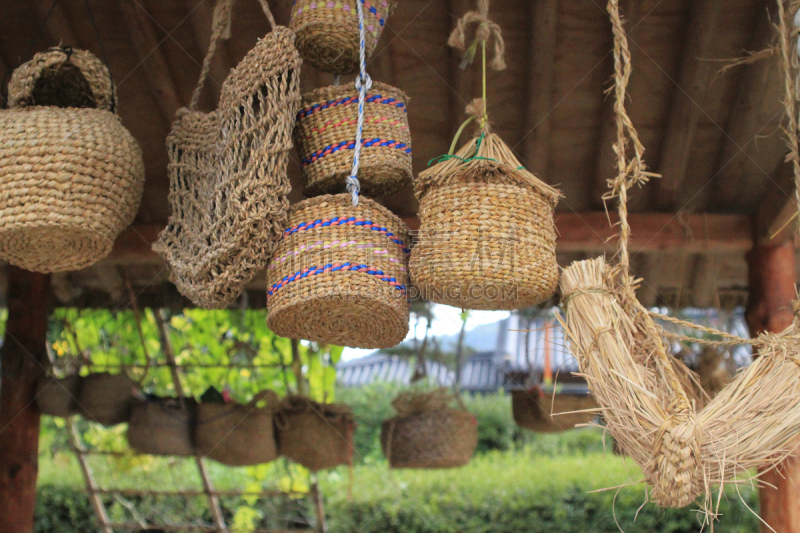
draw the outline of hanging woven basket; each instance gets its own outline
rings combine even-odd
[[[0,258],[24,269],[47,273],[85,268],[106,256],[111,250],[115,238],[133,219],[138,209],[144,186],[144,166],[139,146],[115,113],[115,102],[110,75],[106,67],[89,52],[64,48],[55,48],[35,55],[32,60],[15,70],[8,87],[9,109],[0,110]]]
[[[37,385],[35,398],[36,404],[40,412],[45,415],[65,418],[80,412],[77,402],[80,394],[81,384],[81,377],[78,375],[71,375],[66,377],[58,379],[58,378],[47,377],[40,379]]]
[[[454,157],[450,157],[421,173],[415,183],[415,192],[420,204],[419,213],[420,227],[410,263],[411,282],[419,288],[421,297],[427,300],[466,309],[508,310],[538,305],[553,296],[558,284],[559,275],[555,252],[556,233],[553,214],[560,193],[524,169],[500,138],[490,133],[476,138],[465,145]]]
[[[293,0],[289,26],[297,35],[297,45],[303,60],[323,71],[336,74],[348,74],[356,72],[359,67],[359,33],[357,0]],[[360,0],[363,8],[366,34],[365,49],[367,60],[374,50],[394,4],[394,0]]]
[[[261,391],[249,404],[227,403],[200,403],[195,431],[195,440],[199,454],[226,465],[235,466],[255,465],[270,462],[276,459],[278,455],[273,426],[273,412],[278,403],[278,398],[273,391]],[[266,400],[267,406],[258,408],[258,402]]]
[[[130,408],[134,390],[138,385],[125,374],[94,373],[83,377],[78,402],[82,415],[87,419],[101,424],[105,426],[110,426],[129,421]]]
[[[313,471],[332,468],[339,465],[352,464],[353,450],[353,437],[356,426],[352,411],[348,406],[335,404],[321,404],[300,396],[287,396],[281,403],[275,415],[275,425],[277,432],[278,454],[283,456]]]
[[[134,399],[131,404],[130,417],[127,434],[127,439],[130,447],[139,453],[160,456],[193,456],[194,452],[191,429],[197,407],[195,402],[184,400],[184,405],[178,398],[161,398],[149,397],[145,400]]]
[[[408,285],[407,259],[410,243],[407,227],[398,217],[372,200],[361,198],[357,207],[352,207],[350,194],[315,197],[292,206],[283,239],[275,250],[267,270],[267,293],[268,323],[271,330],[281,336],[360,348],[384,348],[396,345],[407,336],[410,310],[406,294]]]
[[[448,407],[453,398],[448,391],[443,389],[432,393],[403,393],[394,400],[393,405],[398,413],[397,417],[387,420],[382,424],[381,439],[381,447],[392,468],[408,468],[429,469],[458,467],[467,464],[472,457],[477,446],[478,440],[477,419],[467,411]]]
[[[204,308],[224,308],[240,295],[245,286],[265,265],[285,226],[290,186],[286,171],[295,117],[300,102],[299,87],[300,58],[294,46],[294,33],[286,28],[275,25],[266,3],[261,3],[274,27],[231,72],[223,84],[218,109],[209,114],[196,110],[207,70],[203,71],[190,107],[179,110],[168,138],[171,216],[168,225],[152,248],[169,263],[172,280],[183,294]],[[205,62],[207,67],[225,27],[225,13],[215,19],[216,26]]]
[[[536,432],[545,433],[559,432],[573,429],[576,425],[589,423],[599,414],[598,405],[591,396],[583,394],[545,393],[539,386],[526,390],[511,390],[512,410],[515,423],[519,426]]]
[[[300,157],[305,196],[339,193],[345,191],[345,178],[350,175],[358,116],[358,91],[350,84],[320,88],[302,96],[302,109],[298,112],[293,137]],[[376,197],[389,195],[411,184],[412,178],[411,136],[407,116],[408,96],[400,90],[383,83],[375,82],[365,96],[362,142],[360,157],[359,177],[362,195]]]

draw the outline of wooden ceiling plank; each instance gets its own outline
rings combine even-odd
[[[708,88],[720,66],[714,62],[699,60],[715,56],[714,51],[720,24],[721,13],[724,5],[716,0],[696,0],[692,3],[691,20],[683,55],[682,64],[663,147],[660,169],[663,178],[656,180],[656,208],[661,209],[669,209],[674,207],[678,199],[680,190],[686,180],[697,124],[703,113],[703,101],[710,95]]]
[[[541,179],[547,182],[548,178],[549,156],[551,132],[551,114],[553,103],[554,70],[557,42],[558,0],[537,0],[531,10],[531,69],[528,86],[528,107],[525,123],[525,130],[530,132],[525,140],[524,151],[526,162],[532,171]]]
[[[51,7],[53,8],[47,23],[48,32],[53,42],[57,42],[65,46],[71,46],[75,48],[81,48],[81,43],[77,37],[64,7],[60,2]],[[49,2],[38,2],[38,9],[39,18],[43,21],[47,16],[51,6]],[[34,50],[35,53],[40,50]]]
[[[663,259],[659,253],[651,253],[649,254],[643,254],[636,260],[637,266],[635,272],[636,277],[641,279],[640,285],[636,293],[638,299],[644,307],[649,308],[656,306],[658,301],[661,273],[661,267]]]
[[[211,27],[213,15],[212,9],[206,0],[185,0],[186,7],[190,14],[190,23],[197,47],[204,57],[208,50],[212,31]],[[208,87],[212,92],[214,102],[218,101],[222,84],[226,78],[232,65],[224,39],[219,44],[210,66]]]
[[[120,4],[132,43],[148,81],[148,85],[159,108],[161,114],[168,125],[172,123],[175,113],[181,106],[179,94],[167,62],[160,47],[161,43],[158,39],[148,14],[143,11],[133,0],[123,0]]]
[[[466,118],[464,109],[476,95],[473,91],[474,83],[473,71],[475,67],[468,64],[467,68],[461,69],[460,64],[462,60],[460,52],[448,46],[451,67],[450,76],[450,90],[449,106],[451,138],[455,135],[460,126]],[[446,27],[444,31],[449,35],[457,20],[473,7],[471,0],[449,0],[449,11],[453,18],[452,27]],[[463,133],[456,151],[469,139],[470,130]],[[479,59],[473,64],[478,65]]]
[[[719,263],[715,254],[706,254],[699,257],[693,273],[692,282],[692,305],[699,308],[705,308],[714,307],[718,304],[717,285],[717,278],[719,270]]]

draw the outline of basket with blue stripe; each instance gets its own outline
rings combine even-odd
[[[339,193],[345,191],[345,180],[351,171],[358,118],[358,91],[350,84],[340,86],[331,86],[318,89],[304,95],[293,133],[293,140],[300,156],[305,195],[310,196]],[[411,136],[407,116],[408,96],[401,90],[375,81],[365,97],[359,173],[362,194],[372,198],[389,195],[411,184],[412,176]]]
[[[407,336],[409,319],[408,286],[408,262],[410,239],[405,223],[384,207],[363,196],[356,207],[352,206],[350,194],[321,196],[303,201],[290,208],[289,223],[267,267],[267,303],[269,327],[278,335],[344,346],[373,349],[391,347],[402,341]]]

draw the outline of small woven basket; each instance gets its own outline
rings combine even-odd
[[[89,420],[100,423],[105,426],[110,426],[129,421],[130,408],[134,390],[138,385],[125,374],[95,373],[83,377],[78,402],[82,415]]]
[[[298,113],[293,136],[300,157],[305,195],[335,194],[345,191],[345,178],[351,174],[358,115],[358,91],[350,84],[324,87],[303,95],[301,109]],[[412,183],[411,137],[407,117],[408,96],[400,90],[383,83],[375,82],[365,96],[363,129],[360,155],[359,178],[362,195],[376,197],[390,195]]]
[[[285,225],[290,185],[286,172],[295,116],[300,103],[299,86],[300,58],[294,46],[294,34],[288,28],[273,25],[273,30],[262,39],[231,72],[223,84],[218,109],[210,113],[198,112],[197,105],[206,76],[201,76],[190,107],[179,109],[168,138],[171,216],[168,225],[152,248],[170,264],[171,278],[181,292],[197,304],[206,308],[224,308],[239,296],[246,284],[264,267]],[[205,65],[209,65],[224,25],[217,24]],[[269,19],[274,22],[263,1]]]
[[[175,398],[149,398],[145,400],[134,399],[131,404],[130,417],[127,434],[127,439],[130,447],[139,453],[162,456],[194,456],[191,428],[195,414],[196,404],[192,402],[187,402],[182,406],[180,400]]]
[[[81,377],[78,375],[71,375],[60,379],[56,378],[47,377],[40,379],[37,385],[35,401],[40,412],[45,415],[65,418],[80,412],[77,402],[80,394],[81,384]]]
[[[9,109],[0,110],[0,258],[24,269],[42,272],[55,272],[85,268],[106,256],[111,250],[115,238],[134,218],[143,192],[144,166],[139,146],[114,112],[115,105],[110,76],[105,66],[89,52],[58,48],[36,54],[32,60],[16,69],[9,84]]]
[[[560,193],[524,169],[505,144],[493,133],[471,140],[459,152],[421,173],[415,183],[415,193],[419,201],[420,230],[410,261],[411,282],[419,288],[421,297],[427,300],[464,309],[509,310],[537,305],[551,298],[557,289],[559,274],[555,252],[556,232],[553,215]]]
[[[297,45],[303,60],[323,71],[336,74],[348,74],[356,72],[359,67],[359,30],[356,0],[293,0],[289,26],[297,35]],[[375,48],[393,6],[395,0],[360,0],[363,7],[366,33],[365,50],[367,60]]]
[[[408,285],[407,258],[410,242],[405,224],[387,209],[367,198],[361,198],[357,207],[352,207],[349,193],[310,199],[292,206],[283,239],[276,249],[267,269],[267,293],[268,323],[271,330],[281,336],[360,348],[387,348],[401,342],[407,335],[410,309],[406,294]]]
[[[283,456],[313,471],[332,468],[339,465],[352,464],[353,450],[353,437],[356,425],[351,409],[347,406],[335,404],[321,404],[301,396],[286,396],[275,414],[275,425],[277,432],[278,454]]]
[[[518,426],[538,432],[546,433],[559,432],[574,429],[576,425],[590,423],[598,414],[598,406],[595,400],[588,395],[558,393],[554,395],[546,393],[538,387],[534,387],[528,390],[512,390],[512,408],[514,420]]]
[[[400,416],[384,421],[381,433],[381,447],[392,468],[409,468],[428,469],[460,467],[468,463],[472,457],[477,446],[478,440],[477,420],[471,413],[446,407],[452,398],[443,391],[429,394],[402,393],[393,403]]]
[[[225,465],[236,466],[254,465],[271,462],[276,459],[278,455],[273,426],[273,411],[279,400],[273,391],[262,391],[249,404],[227,403],[200,403],[195,431],[195,442],[199,453]],[[267,399],[267,406],[262,408],[257,407],[257,402]]]

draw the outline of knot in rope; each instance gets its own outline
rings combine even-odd
[[[486,108],[486,100],[482,98],[475,98],[465,107],[465,113],[471,118],[480,122],[480,131],[485,134],[490,133],[491,128],[488,120],[488,116]]]
[[[467,12],[457,23],[456,27],[451,34],[448,40],[448,45],[460,51],[465,54],[464,60],[466,64],[472,61],[477,43],[482,42],[494,41],[494,54],[489,66],[495,70],[502,70],[506,68],[506,64],[504,60],[505,45],[499,25],[489,19],[488,15],[489,5],[489,0],[477,0],[477,10]],[[466,32],[468,27],[473,24],[477,24],[475,41],[467,49],[466,40]],[[466,65],[462,62],[462,68]]]

